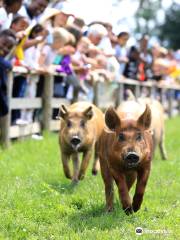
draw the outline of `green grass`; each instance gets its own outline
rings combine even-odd
[[[104,208],[105,203],[104,192],[104,188],[100,174],[96,177],[92,176],[90,166],[85,179],[78,186],[73,187],[70,182],[64,177],[61,164],[60,164],[57,134],[45,134],[44,141],[27,140],[23,142],[16,142],[6,151],[0,150],[0,239],[29,239],[27,240],[60,239],[64,240],[69,239],[77,240],[80,239],[90,239],[94,240],[99,239],[107,240],[128,239],[180,239],[180,210],[179,206],[180,200],[180,130],[179,126],[180,118],[175,118],[166,122],[166,145],[169,157],[168,161],[162,161],[158,153],[154,159],[151,173],[141,210],[131,216],[126,216],[121,209],[118,198],[117,189],[115,200],[115,211],[109,214],[105,213]],[[170,234],[144,234],[138,237],[135,233],[135,228],[140,226],[145,229],[152,230],[167,230]]]

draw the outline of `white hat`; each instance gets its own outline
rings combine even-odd
[[[40,23],[42,24],[52,17],[60,13],[61,11],[55,8],[53,8],[47,7],[46,9],[40,18]]]

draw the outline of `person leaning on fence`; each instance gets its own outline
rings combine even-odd
[[[45,45],[41,51],[39,62],[40,66],[44,67],[46,69],[50,69],[47,71],[61,73],[59,74],[65,77],[61,78],[63,77],[55,77],[54,92],[54,96],[57,97],[66,97],[66,92],[67,94],[66,88],[63,87],[67,84],[72,85],[75,90],[76,91],[80,91],[85,92],[85,91],[81,86],[79,81],[72,68],[71,67],[71,57],[69,56],[75,52],[75,48],[72,45],[72,41],[74,38],[66,29],[62,28],[54,28],[53,33],[53,43],[50,45]]]
[[[40,49],[42,46],[40,43],[29,48],[24,51],[24,57],[25,55],[24,61],[31,72],[31,74],[27,75],[27,85],[25,91],[25,97],[29,98],[33,98],[36,96],[37,86],[39,79],[39,74],[42,73],[38,63],[39,53],[40,55]],[[32,39],[39,38],[43,41],[46,38],[47,34],[46,30],[39,24],[36,24],[32,29],[29,35],[29,39]],[[30,109],[26,110],[22,110],[21,113],[21,119],[30,123],[33,122],[33,116],[34,110]]]
[[[10,62],[5,59],[5,57],[9,54],[11,50],[16,44],[16,37],[14,33],[10,30],[4,30],[0,32],[0,118],[4,117],[7,113],[8,115],[8,106],[7,87],[7,73],[9,69],[10,71],[12,67]]]
[[[135,80],[139,80],[138,77],[138,72],[140,60],[140,53],[138,49],[136,48],[138,47],[132,46],[129,51],[128,56],[128,61],[125,66],[125,71],[124,69],[123,75],[127,78],[133,79]]]

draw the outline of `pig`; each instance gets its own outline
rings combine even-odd
[[[143,106],[134,101],[127,101],[120,105],[116,111],[112,106],[108,108],[105,114],[105,119],[106,127],[102,133],[98,143],[98,152],[100,161],[101,173],[105,185],[106,209],[108,212],[113,210],[113,182],[115,182],[118,188],[119,196],[123,209],[127,215],[137,212],[140,209],[150,172],[153,149],[153,141],[150,127],[151,125],[151,111],[149,105]],[[137,180],[135,192],[132,202],[129,195],[129,191],[135,181]]]
[[[94,163],[93,162],[92,174],[96,175],[98,170],[98,164],[99,164],[97,152],[97,142],[101,134],[105,124],[104,120],[104,116],[101,110],[94,105],[90,103],[86,102],[78,102],[69,106],[68,108],[63,105],[62,104],[59,110],[60,124],[59,141],[62,161],[64,173],[67,178],[72,179],[73,183],[83,179],[94,148],[95,148]],[[72,156],[73,163],[73,174],[71,174],[69,166],[69,161]],[[83,153],[82,161],[79,169],[79,153]]]
[[[153,151],[154,153],[158,145],[159,146],[161,157],[164,160],[168,159],[167,158],[167,154],[164,142],[165,135],[164,118],[164,110],[162,105],[158,100],[154,99],[146,98],[137,98],[135,97],[130,89],[127,89],[126,93],[127,93],[128,100],[132,100],[136,101],[141,104],[148,104],[151,110],[152,119],[151,123],[151,127],[153,136]]]

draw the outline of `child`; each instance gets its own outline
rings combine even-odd
[[[24,60],[29,69],[37,72],[40,69],[38,64],[38,60],[40,52],[40,47],[39,45],[35,45],[29,48],[24,51],[24,56],[25,56]],[[27,84],[24,97],[33,98],[36,96],[37,85],[39,78],[39,77],[36,72],[35,74],[28,75],[27,78]],[[46,32],[44,28],[39,24],[36,24],[32,29],[29,35],[29,39],[33,39],[40,38],[45,39],[47,33]],[[31,109],[27,110],[23,110],[21,113],[21,119],[30,123],[33,122],[33,112],[35,112]]]
[[[65,77],[55,77],[54,92],[54,96],[57,97],[65,97],[67,92],[67,85],[72,85],[76,93],[80,91],[85,92],[85,90],[81,86],[79,81],[71,66],[71,55],[75,53],[75,49],[72,45],[74,39],[73,35],[66,30],[62,28],[54,28],[53,35],[53,42],[51,45],[47,45],[42,49],[39,61],[40,66],[44,66],[44,68],[50,70],[48,71],[52,72],[52,65],[56,65],[53,69],[56,72],[61,73],[61,76],[65,75],[63,76]]]
[[[74,69],[78,76],[80,80],[84,80],[86,77],[88,73],[90,66],[87,56],[91,42],[87,37],[81,37],[77,44],[77,49],[75,53],[72,57],[72,61],[74,68]]]
[[[11,24],[10,28],[15,32],[17,33],[22,31],[26,30],[29,25],[27,18],[23,16],[16,14],[18,15],[15,15],[11,23]]]

